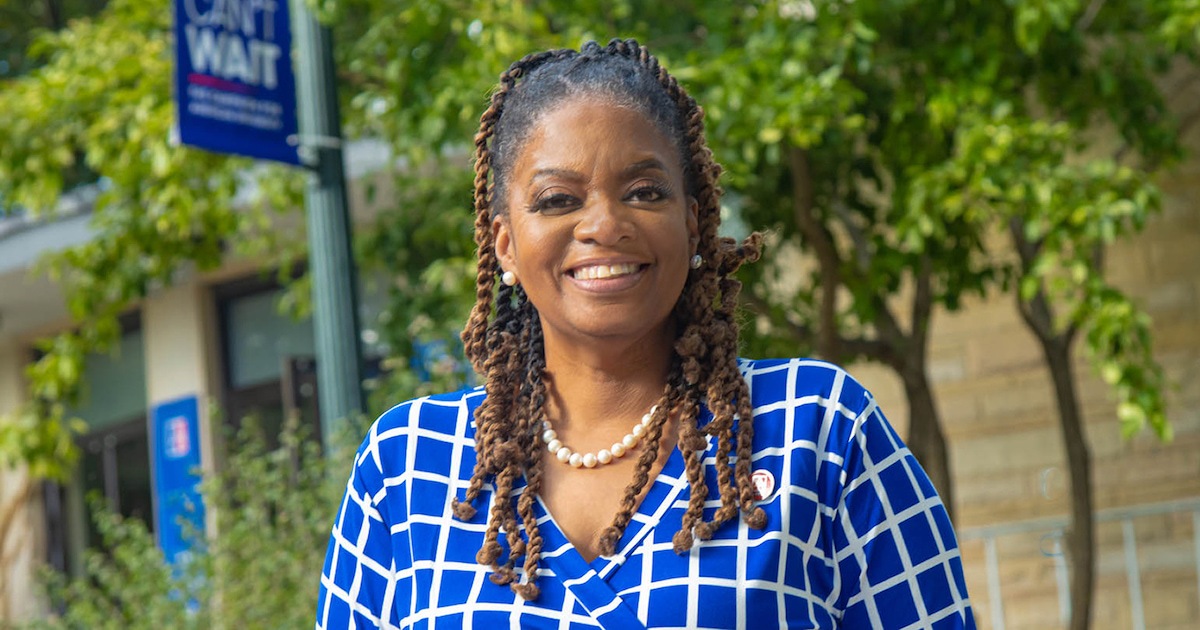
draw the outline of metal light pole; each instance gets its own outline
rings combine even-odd
[[[313,168],[305,198],[314,306],[313,316],[316,348],[318,391],[323,443],[328,453],[346,418],[364,411],[357,306],[357,282],[351,251],[350,222],[345,186],[339,110],[330,30],[319,22],[302,0],[292,2],[298,67],[297,72],[298,121],[302,153]]]

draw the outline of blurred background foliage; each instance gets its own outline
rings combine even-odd
[[[191,530],[194,552],[174,566],[166,562],[153,536],[143,522],[113,513],[99,496],[93,498],[97,526],[105,548],[85,551],[84,574],[72,580],[48,568],[43,574],[47,595],[61,615],[25,624],[26,628],[139,630],[237,628],[301,628],[311,626],[314,613],[313,599],[328,540],[332,513],[342,495],[354,449],[368,425],[362,418],[348,422],[333,454],[322,453],[315,437],[307,434],[304,424],[293,418],[278,437],[264,435],[254,418],[247,418],[231,444],[231,454],[221,472],[207,478],[200,488],[205,505],[214,515],[213,526],[221,535],[208,537]]]
[[[95,15],[107,4],[108,0],[0,0],[0,78],[14,77],[27,73],[37,64],[37,59],[28,54],[30,45],[41,31],[55,31],[66,27],[68,20],[78,17]]]
[[[1104,276],[1103,247],[1140,229],[1160,204],[1154,178],[1182,158],[1181,138],[1200,112],[1173,112],[1166,104],[1199,83],[1200,3],[1195,0],[936,0],[770,0],[705,2],[606,0],[499,2],[478,0],[307,0],[334,28],[346,136],[386,141],[396,161],[395,196],[358,236],[359,265],[387,278],[391,299],[380,329],[394,352],[372,408],[464,380],[452,365],[435,372],[432,385],[410,370],[415,342],[453,341],[471,301],[470,143],[490,88],[507,64],[531,51],[632,35],[648,46],[707,109],[710,145],[726,168],[727,214],[770,235],[766,260],[745,270],[746,354],[753,356],[819,355],[833,361],[873,360],[891,367],[904,383],[911,421],[907,441],[951,507],[953,495],[946,445],[927,370],[927,339],[935,307],[957,310],[968,296],[1008,292],[1041,345],[1056,381],[1075,494],[1088,497],[1088,464],[1068,357],[1080,333],[1103,379],[1111,385],[1124,436],[1148,428],[1168,440],[1162,371],[1154,359],[1147,315]],[[42,358],[29,369],[34,403],[0,426],[0,455],[31,463],[37,475],[63,477],[73,461],[71,423],[62,410],[77,394],[83,356],[113,346],[120,311],[182,274],[215,267],[230,254],[257,257],[275,269],[303,255],[300,222],[275,220],[299,207],[300,173],[177,146],[168,141],[172,122],[170,14],[159,0],[44,1],[60,11],[30,11],[0,43],[10,68],[0,86],[0,202],[34,216],[51,214],[59,196],[88,175],[102,187],[91,219],[101,237],[47,258],[43,269],[62,281],[77,328],[44,341]],[[256,195],[246,204],[236,194],[252,182]],[[1091,541],[1087,533],[1071,553],[1079,560]],[[293,285],[302,311],[307,284]],[[0,0],[5,17],[16,4]]]

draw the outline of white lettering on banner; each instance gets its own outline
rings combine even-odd
[[[217,90],[193,84],[188,86],[188,96],[193,99],[211,101],[224,106],[238,107],[249,110],[254,110],[259,113],[277,116],[282,114],[282,106],[274,101],[257,99],[244,95]]]
[[[187,24],[185,30],[187,45],[193,71],[200,74],[208,74],[224,79],[234,79],[249,85],[261,85],[268,89],[276,89],[278,81],[276,66],[281,54],[280,48],[277,44],[251,39],[248,48],[242,37],[225,31],[217,32],[210,28]]]
[[[276,130],[282,127],[282,122],[277,118],[264,115],[229,110],[219,107],[212,103],[190,102],[187,109],[189,113],[201,117],[230,122],[234,122],[266,130]]]
[[[266,130],[277,130],[283,127],[282,116],[282,107],[276,102],[257,99],[248,96],[222,91],[192,84],[187,89],[189,100],[187,109],[190,114],[211,119],[239,123]]]
[[[262,85],[268,89],[274,89],[277,85],[277,63],[281,53],[280,47],[276,44],[263,42],[259,40],[251,40],[249,44],[250,55],[254,68],[261,68],[261,75]]]
[[[278,7],[277,0],[184,0],[184,8],[189,22],[205,26],[218,26],[227,31],[240,32],[253,38],[256,34],[256,15],[262,14],[265,40],[274,40],[274,15]],[[202,11],[200,5],[207,5],[208,11]]]
[[[257,84],[258,80],[252,70],[242,38],[222,32],[218,38],[224,38],[225,46],[223,46],[223,64],[219,76],[231,79],[235,79],[248,84]]]

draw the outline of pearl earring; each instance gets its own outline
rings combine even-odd
[[[517,283],[517,279],[515,274],[511,271],[504,271],[501,275],[501,280],[505,285],[509,286],[513,286]]]
[[[690,260],[690,265],[691,269],[698,269],[702,266],[703,262],[703,258],[698,254],[692,256]]]

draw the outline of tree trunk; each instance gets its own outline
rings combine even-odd
[[[1050,339],[1040,339],[1045,357],[1053,380],[1070,477],[1072,521],[1067,539],[1067,550],[1072,568],[1070,586],[1071,618],[1069,628],[1073,630],[1085,630],[1090,627],[1092,597],[1095,566],[1090,454],[1075,387],[1070,353],[1072,336],[1063,335]]]
[[[954,494],[947,445],[929,381],[923,367],[918,369],[907,368],[901,371],[909,407],[909,433],[907,443],[910,450],[926,472],[939,494],[952,521],[954,517]]]
[[[61,30],[65,25],[63,17],[63,13],[58,0],[45,0],[46,16],[49,29],[55,31]]]
[[[13,570],[16,558],[26,550],[26,542],[21,539],[14,542],[9,537],[21,535],[17,521],[18,517],[25,517],[28,513],[28,504],[33,500],[39,487],[27,473],[18,472],[19,484],[15,489],[9,489],[13,496],[0,510],[0,620],[13,620],[14,611],[8,608],[13,599],[9,572]],[[3,552],[7,549],[11,550],[8,554]]]

